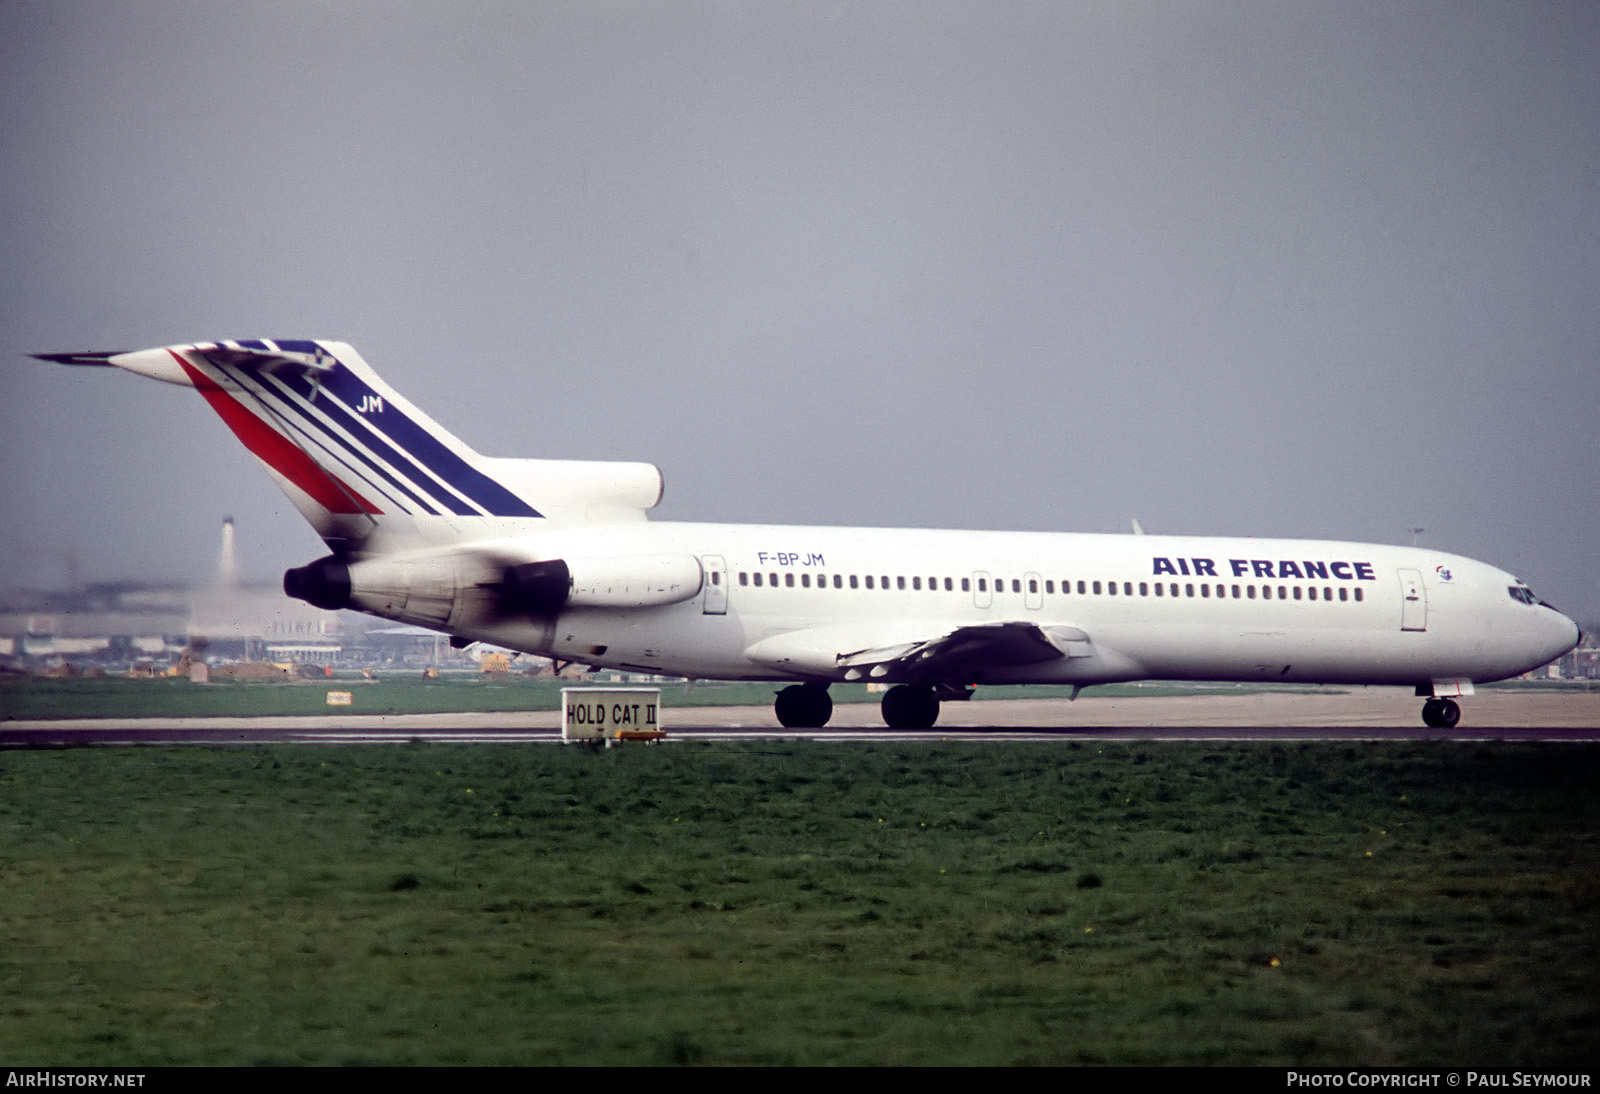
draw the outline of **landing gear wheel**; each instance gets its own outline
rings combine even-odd
[[[831,716],[833,704],[826,684],[791,685],[778,692],[774,704],[774,711],[781,725],[788,728],[819,728],[826,725]]]
[[[892,688],[885,694],[881,704],[882,717],[886,725],[895,729],[930,729],[938,718],[940,703],[928,685],[899,685]]]
[[[1459,723],[1461,712],[1458,704],[1452,699],[1433,698],[1427,701],[1423,706],[1422,717],[1426,725],[1433,728],[1453,728]]]

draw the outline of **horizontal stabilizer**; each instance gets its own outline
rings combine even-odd
[[[113,367],[110,358],[124,355],[128,351],[105,351],[100,352],[37,354],[30,354],[33,358],[44,361],[63,364],[108,367]]]
[[[285,371],[312,375],[333,373],[338,361],[313,342],[313,352],[308,353],[277,349],[260,349],[239,345],[224,345],[204,350],[206,357],[215,362],[243,369],[272,372]]]

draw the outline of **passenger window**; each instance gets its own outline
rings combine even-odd
[[[1302,591],[1301,587],[1297,586],[1293,588],[1293,597],[1296,601],[1302,599]]]
[[[1354,598],[1357,602],[1361,602],[1363,599],[1363,590],[1359,587],[1354,590]]]
[[[773,572],[769,574],[769,585],[776,588],[779,584],[777,573]]]
[[[1164,586],[1160,583],[1156,583],[1154,587],[1154,592],[1157,597],[1163,596],[1164,590]]]
[[[739,576],[739,584],[742,586],[748,586],[748,576],[747,572],[740,571]]]
[[[1077,583],[1077,592],[1081,595],[1085,594],[1086,590],[1086,582],[1080,579]],[[1094,592],[1098,593],[1098,588],[1096,588]]]
[[[874,579],[872,575],[865,575],[865,587],[868,589],[874,589]]]
[[[858,575],[850,574],[848,579],[850,589],[858,589]]]
[[[1102,591],[1102,583],[1097,580],[1093,582],[1093,591],[1094,595],[1101,595]]]
[[[1131,582],[1124,582],[1123,587],[1124,595],[1131,596],[1133,595],[1133,586]]]
[[[810,574],[801,574],[801,581],[802,587],[810,588]]]
[[[1203,583],[1200,586],[1200,593],[1202,598],[1210,598],[1210,585]]]
[[[1185,585],[1185,596],[1190,598],[1194,597],[1194,585],[1191,583]]]
[[[757,571],[754,575],[754,582],[755,586],[760,587],[763,585],[763,575]]]
[[[951,578],[945,576],[944,581],[944,587],[945,591],[953,591],[953,583]]]
[[[1241,598],[1241,593],[1240,586],[1234,585],[1232,588],[1232,596],[1235,600]]]
[[[1021,592],[1020,579],[1012,579],[1011,583],[1012,591],[1015,593]]]
[[[1051,579],[1047,579],[1045,583],[1045,590],[1047,595],[1054,594],[1054,581]]]
[[[1348,589],[1342,586],[1339,590],[1339,598],[1341,602],[1348,601]]]
[[[1032,594],[1038,592],[1038,583],[1036,579],[1030,579],[1028,584],[1029,586],[1028,591]]]
[[[970,592],[970,578],[964,577],[961,580],[961,588],[963,592]]]
[[[978,578],[978,592],[987,592],[987,582],[985,578]]]
[[[1246,587],[1247,597],[1250,599],[1255,599],[1257,595],[1256,587],[1252,585]]]
[[[784,574],[786,587],[794,588],[794,575],[792,572]]]

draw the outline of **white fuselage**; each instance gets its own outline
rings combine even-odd
[[[567,607],[553,621],[485,620],[475,625],[466,605],[450,621],[454,632],[563,660],[701,679],[847,680],[834,654],[923,640],[962,626],[1020,621],[1084,632],[1080,655],[984,669],[973,682],[1091,684],[1140,678],[1415,685],[1441,679],[1484,681],[1519,675],[1560,655],[1576,641],[1576,626],[1555,610],[1514,597],[1518,579],[1482,562],[1425,549],[1331,541],[657,523],[637,523],[544,532],[526,537],[531,556],[690,554],[700,559],[705,579],[694,597],[658,608]]]
[[[900,685],[885,694],[885,720],[903,728],[932,725],[940,700],[981,682],[1088,684],[1145,678],[1415,685],[1435,697],[1423,710],[1429,725],[1454,725],[1460,711],[1445,696],[1540,666],[1574,646],[1578,628],[1507,573],[1471,559],[1421,549],[1327,541],[652,523],[644,515],[661,497],[663,478],[652,464],[493,458],[478,453],[385,383],[348,344],[334,341],[250,339],[133,351],[39,355],[63,364],[114,367],[195,389],[283,488],[333,553],[285,574],[285,592],[326,609],[348,608],[567,661],[696,678],[798,681],[780,694],[774,708],[785,725],[825,725],[827,682],[865,679]]]

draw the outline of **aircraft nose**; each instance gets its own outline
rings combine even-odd
[[[1546,628],[1550,637],[1549,653],[1547,659],[1547,663],[1563,656],[1576,647],[1581,639],[1581,630],[1574,620],[1555,609],[1549,608],[1550,615]]]

